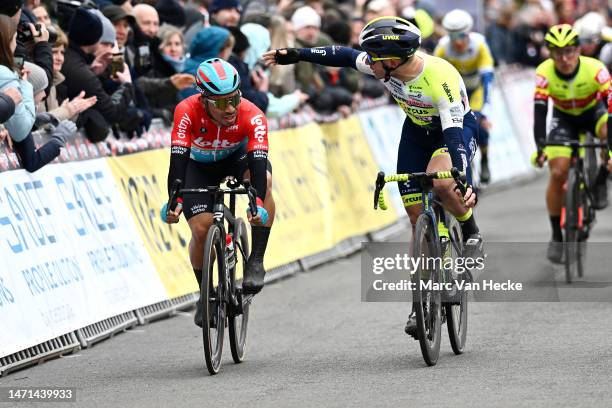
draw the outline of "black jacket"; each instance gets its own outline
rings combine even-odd
[[[13,100],[9,96],[4,94],[5,93],[0,92],[0,123],[3,123],[9,119],[14,113],[15,109],[15,105]]]
[[[103,88],[102,83],[89,67],[89,57],[76,45],[70,44],[65,54],[65,61],[62,67],[62,74],[67,78],[62,85],[65,85],[66,97],[72,98],[78,95],[81,91],[85,91],[85,97],[97,96],[97,103],[91,109],[98,111],[107,122],[111,125],[120,121],[127,110],[129,105],[133,98],[132,85],[129,83],[122,83],[112,95],[107,94]]]
[[[27,61],[34,63],[44,70],[48,79],[49,89],[52,85],[53,81],[53,66],[52,45],[48,42],[42,42],[34,43],[31,54],[27,50],[25,44],[18,40],[16,49],[13,55],[22,57]],[[28,10],[23,7],[20,22],[36,24],[36,17]]]

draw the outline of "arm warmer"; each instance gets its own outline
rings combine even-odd
[[[467,161],[467,154],[463,142],[463,132],[462,128],[456,127],[449,127],[444,130],[443,133],[444,140],[448,148],[451,158],[453,167],[457,168],[460,172],[465,172],[468,164]]]
[[[185,179],[185,175],[190,155],[190,148],[179,146],[171,146],[171,152],[169,169],[167,183],[168,194],[170,197],[172,185],[174,180],[178,179],[182,180],[184,186]]]
[[[257,191],[257,197],[264,201],[267,191],[267,152],[263,151],[252,151],[248,153],[248,166],[250,173],[251,184]]]
[[[542,148],[546,141],[546,120],[548,109],[548,101],[542,100],[536,100],[534,106],[534,137],[535,143],[538,149]]]
[[[490,101],[491,93],[491,88],[494,77],[494,73],[492,72],[486,72],[481,75],[481,80],[483,88],[483,105],[487,105]]]
[[[356,69],[356,62],[357,58],[361,52],[349,47],[337,46],[325,46],[327,47],[305,48],[299,49],[299,60],[327,66],[340,67],[348,67]]]

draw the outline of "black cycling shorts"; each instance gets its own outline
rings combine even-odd
[[[607,108],[603,102],[600,102],[592,108],[577,116],[567,114],[556,109],[553,109],[553,114],[551,122],[551,128],[547,137],[547,142],[552,143],[560,143],[572,141],[577,141],[581,132],[591,132],[593,136],[597,137],[597,129],[607,122],[606,119],[608,115]]]
[[[185,182],[183,188],[202,188],[206,186],[218,186],[223,179],[228,176],[232,176],[242,182],[244,174],[248,169],[248,162],[246,145],[224,159],[211,163],[200,163],[190,159],[187,166],[185,178]],[[186,194],[183,198],[183,212],[187,220],[196,215],[202,213],[212,213],[213,209],[213,196],[210,194],[203,193],[201,194]],[[271,161],[267,160],[267,171],[272,173]]]

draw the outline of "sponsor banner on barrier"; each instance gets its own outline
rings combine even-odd
[[[166,294],[122,199],[113,177],[104,158],[84,162],[52,165],[32,174],[19,170],[2,173],[2,189],[0,193],[0,329],[0,356],[4,356],[115,315],[165,299]]]
[[[343,239],[377,229],[389,224],[398,219],[393,212],[374,212],[373,207],[373,193],[375,177],[378,169],[371,155],[358,119],[353,117],[328,125],[311,124],[304,127],[273,132],[269,135],[270,145],[270,158],[273,168],[273,189],[276,206],[276,216],[266,257],[266,268],[272,268],[329,249]]]
[[[397,106],[386,106],[379,108],[358,112],[357,116],[359,117],[365,136],[368,141],[370,149],[381,170],[388,174],[396,174],[396,169],[398,148],[401,137],[402,126],[406,116],[404,112]],[[400,218],[406,215],[400,193],[396,183],[386,186],[387,197]]]
[[[198,287],[193,273],[188,254],[188,246],[191,235],[188,225],[183,217],[178,224],[168,225],[160,219],[160,210],[163,204],[168,201],[167,179],[170,154],[169,149],[159,149],[124,156],[107,158],[108,162],[124,201],[124,207],[128,208],[139,235],[144,243],[145,247],[166,290],[168,298],[173,298],[197,291]]]

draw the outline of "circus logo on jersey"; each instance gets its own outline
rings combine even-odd
[[[601,68],[598,72],[596,76],[596,80],[601,84],[604,84],[610,80],[610,76],[608,72],[605,68]]]

